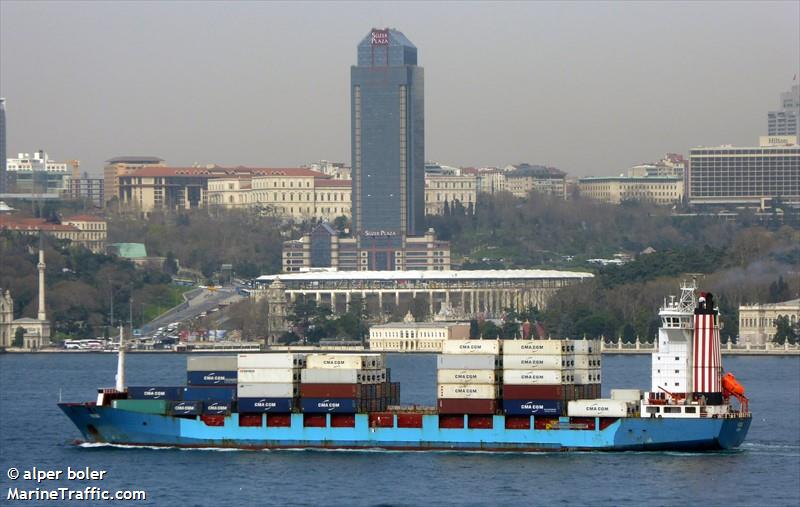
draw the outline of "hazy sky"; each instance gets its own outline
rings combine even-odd
[[[727,144],[751,145],[766,131],[766,112],[777,107],[779,93],[788,90],[800,64],[800,1],[766,2],[499,3],[495,2],[400,3],[114,2],[21,2],[2,0],[0,4],[0,95],[7,98],[8,156],[43,148],[57,160],[80,159],[84,169],[96,173],[111,156],[134,154],[157,155],[172,165],[216,163],[222,165],[294,166],[320,159],[350,162],[349,69],[356,59],[356,45],[373,26],[398,28],[418,47],[420,64],[425,67],[426,159],[454,165],[502,165],[522,161],[554,165],[574,175],[616,174],[639,162],[656,160],[667,151],[686,153],[691,146]]]

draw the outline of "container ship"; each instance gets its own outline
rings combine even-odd
[[[125,386],[125,348],[120,346],[116,387],[98,389],[96,402],[58,404],[80,431],[84,442],[137,446],[262,449],[360,449],[524,452],[535,451],[710,451],[737,448],[744,440],[751,422],[745,390],[732,374],[723,372],[720,350],[719,315],[710,293],[698,293],[693,283],[681,286],[681,295],[665,301],[661,309],[657,351],[652,356],[651,390],[610,389],[610,398],[601,398],[601,356],[598,340],[446,340],[437,361],[437,403],[436,407],[400,406],[400,384],[393,382],[383,354],[250,353],[227,356],[188,356],[186,386]]]

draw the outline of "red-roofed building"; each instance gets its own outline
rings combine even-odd
[[[75,244],[83,246],[96,253],[104,252],[107,236],[107,224],[104,219],[89,215],[77,215],[62,220],[60,224],[52,223],[40,218],[29,218],[6,215],[0,215],[0,229],[29,234],[36,234],[44,232],[62,240],[68,240]]]

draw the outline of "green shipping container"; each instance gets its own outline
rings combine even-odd
[[[123,410],[142,413],[157,414],[166,414],[169,406],[169,401],[165,400],[113,400],[113,408]]]

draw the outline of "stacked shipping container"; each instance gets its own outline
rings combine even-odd
[[[509,415],[536,415],[559,416],[564,413],[568,401],[579,399],[593,398],[599,396],[600,377],[600,360],[599,347],[595,341],[577,340],[506,340],[503,347],[503,411]]]
[[[233,403],[236,398],[237,366],[237,356],[188,356],[187,361],[187,385],[182,394],[182,402],[173,404],[172,411],[175,415],[195,415],[198,411],[205,415],[228,415],[232,410]]]
[[[293,353],[279,354],[262,353],[264,354],[238,354],[238,382],[237,387],[238,409],[239,413],[291,413],[296,406],[296,401],[299,396],[301,369],[306,365],[306,354]]]
[[[307,357],[307,367],[301,371],[300,398],[300,407],[304,413],[347,413],[372,412],[385,410],[389,404],[397,404],[399,400],[399,384],[390,383],[390,373],[385,364],[385,357],[381,354],[312,354]]]
[[[448,340],[443,343],[443,353],[438,357],[437,368],[437,404],[439,413],[444,415],[453,414],[477,414],[490,415],[496,412],[502,383],[500,357],[502,341],[498,340]]]

